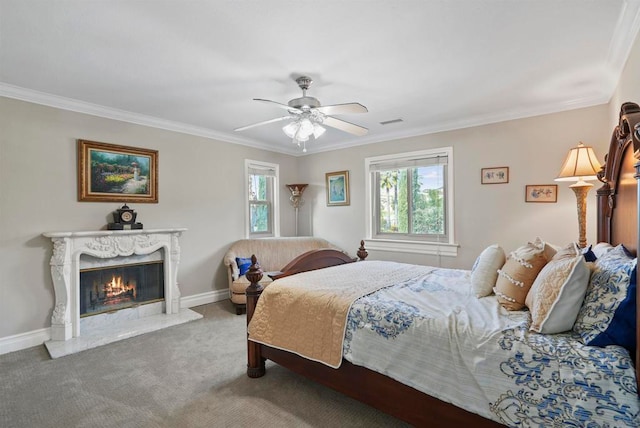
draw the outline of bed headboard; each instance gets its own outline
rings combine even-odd
[[[614,129],[604,167],[598,177],[604,184],[597,192],[598,217],[597,224],[597,242],[608,242],[613,245],[622,244],[628,249],[637,255],[639,247],[638,222],[638,180],[640,176],[640,105],[628,102],[622,104],[619,116],[619,123]],[[640,394],[640,346],[637,346],[635,358],[636,366],[636,377]],[[636,333],[637,343],[640,344],[640,312],[637,312],[636,327]],[[640,295],[636,295],[636,307],[640,306]]]

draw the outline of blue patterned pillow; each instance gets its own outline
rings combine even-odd
[[[240,272],[239,273],[240,276],[245,275],[247,271],[248,271],[252,263],[251,262],[251,258],[246,258],[236,257],[236,262],[238,266]]]
[[[636,269],[637,259],[631,257],[622,245],[619,245],[596,260],[595,267],[586,294],[585,299],[573,328],[582,338],[585,344],[596,346],[619,345],[625,347],[634,355],[636,344]]]

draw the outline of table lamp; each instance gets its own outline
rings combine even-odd
[[[577,201],[577,208],[579,227],[579,243],[580,248],[586,247],[586,198],[589,191],[593,184],[587,183],[587,180],[597,180],[597,174],[600,170],[601,166],[597,159],[592,147],[586,146],[581,142],[576,147],[572,148],[569,152],[560,171],[555,181],[573,181],[577,182],[569,186],[575,193]]]

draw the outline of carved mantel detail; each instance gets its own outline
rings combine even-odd
[[[51,319],[51,332],[52,340],[66,340],[80,336],[80,315],[77,307],[79,288],[80,255],[85,254],[99,258],[110,258],[137,255],[146,255],[162,249],[164,262],[166,314],[178,313],[180,309],[180,293],[177,281],[177,275],[180,258],[180,247],[177,239],[187,229],[161,229],[117,231],[67,232],[45,233],[43,235],[52,239],[53,249],[50,265],[55,295],[55,305]]]
[[[110,258],[118,256],[128,256],[134,254],[142,254],[147,249],[157,246],[158,240],[155,235],[126,235],[124,236],[106,236],[94,237],[93,241],[87,242],[86,246],[93,256],[103,258]]]

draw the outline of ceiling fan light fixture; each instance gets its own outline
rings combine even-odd
[[[326,129],[317,123],[314,123],[313,126],[314,129],[313,134],[315,139],[317,139],[325,133]]]
[[[293,141],[299,144],[301,142],[305,142],[309,140],[309,137],[310,136],[302,134],[300,131],[293,137]]]
[[[314,127],[311,121],[307,118],[303,118],[300,122],[300,125],[299,134],[307,138],[314,133]]]
[[[290,138],[294,138],[300,127],[300,125],[298,121],[294,121],[286,125],[282,128],[284,133]]]

